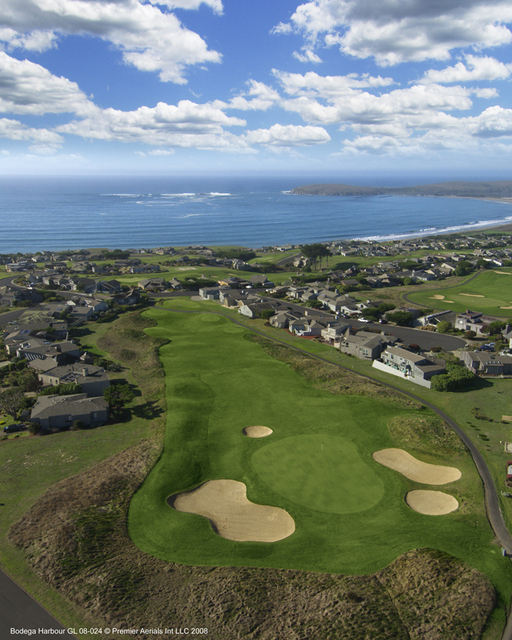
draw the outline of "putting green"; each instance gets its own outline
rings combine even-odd
[[[384,486],[370,465],[362,459],[355,444],[350,440],[339,437],[319,434],[288,437],[263,447],[254,453],[251,459],[252,466],[261,479],[269,488],[286,498],[308,508],[327,513],[344,514],[366,511],[376,505],[384,496]]]

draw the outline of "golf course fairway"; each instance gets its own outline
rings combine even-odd
[[[152,309],[145,313],[158,323],[147,332],[169,342],[159,350],[166,382],[167,420],[163,454],[131,501],[128,519],[129,536],[141,550],[170,562],[192,565],[268,567],[351,574],[371,573],[385,567],[405,551],[426,547],[445,551],[484,572],[496,583],[504,584],[508,577],[508,563],[503,559],[485,517],[481,484],[469,454],[462,449],[449,455],[432,447],[432,454],[420,456],[426,463],[455,466],[463,472],[461,479],[443,486],[443,491],[457,499],[460,508],[449,514],[436,517],[415,512],[404,499],[410,490],[430,488],[417,484],[371,458],[374,452],[389,448],[402,448],[415,455],[414,449],[391,437],[388,422],[397,416],[431,416],[430,410],[374,397],[340,395],[316,388],[289,365],[268,355],[259,344],[247,338],[251,330],[235,326],[230,319],[218,314]],[[207,517],[174,509],[167,502],[168,496],[188,491],[214,480],[230,480],[244,484],[248,502],[282,509],[294,519],[295,531],[284,539],[273,542],[244,542],[226,539],[216,533]],[[273,432],[268,437],[248,438],[242,430],[253,425],[264,425]]]

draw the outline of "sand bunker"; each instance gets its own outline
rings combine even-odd
[[[209,519],[215,532],[226,539],[236,541],[273,542],[281,540],[293,534],[295,530],[295,523],[292,517],[283,509],[265,505],[258,505],[249,501],[246,496],[246,487],[244,483],[227,479],[208,481],[194,490],[170,496],[167,501],[169,505],[179,511],[200,515]]]
[[[479,294],[473,294],[465,293],[461,293],[458,295],[469,297],[474,297],[483,298],[486,296]]]
[[[263,426],[251,426],[243,429],[242,431],[245,436],[253,438],[260,438],[268,436],[272,434],[273,430],[267,427]]]
[[[454,497],[445,493],[438,491],[415,490],[407,493],[405,499],[408,506],[415,511],[425,515],[445,515],[458,509],[459,503]]]
[[[512,306],[500,306],[502,307],[498,307],[501,309],[512,309]]]
[[[458,480],[462,474],[457,468],[430,464],[422,462],[405,451],[401,449],[389,448],[374,453],[373,457],[377,462],[398,472],[414,482],[433,485],[441,485]]]
[[[437,294],[430,297],[432,299],[440,300],[444,300],[445,298],[445,296],[443,295]]]
[[[512,275],[510,272],[506,272],[502,271],[494,270],[494,272],[499,274],[506,275]]]

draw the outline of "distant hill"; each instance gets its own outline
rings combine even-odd
[[[460,181],[405,187],[369,187],[338,184],[317,184],[301,186],[292,190],[291,194],[304,195],[355,196],[397,195],[420,196],[432,196],[486,198],[512,198],[512,181],[474,182],[464,182]]]

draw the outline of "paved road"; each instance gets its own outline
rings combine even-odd
[[[0,639],[5,640],[18,637],[43,638],[55,637],[67,640],[76,640],[74,636],[68,632],[52,634],[39,633],[39,630],[53,629],[62,632],[65,628],[21,588],[4,573],[0,571]],[[24,630],[35,630],[35,634],[19,633],[11,634],[11,629]]]
[[[444,351],[454,351],[465,346],[466,342],[460,338],[435,332],[385,324],[381,324],[363,323],[355,321],[350,321],[353,326],[362,329],[368,327],[381,330],[398,338],[407,346],[411,344],[418,344],[422,350],[429,350],[433,347],[437,346],[441,346]]]

